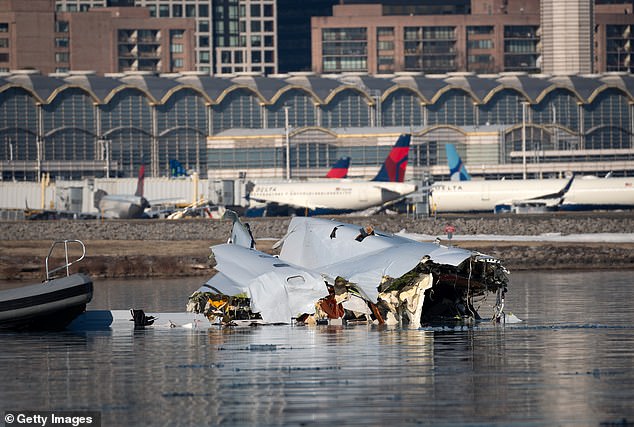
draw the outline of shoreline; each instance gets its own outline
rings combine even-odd
[[[231,227],[230,221],[194,219],[177,221],[159,220],[99,221],[0,221],[0,281],[42,280],[44,276],[44,261],[53,240],[72,239],[82,240],[86,246],[86,258],[70,269],[83,272],[94,278],[107,278],[209,276],[215,274],[209,259],[211,245],[225,243]],[[364,217],[338,217],[341,221],[358,224],[372,224],[382,231],[397,233],[403,230],[409,233],[436,235],[442,239],[442,243],[477,251],[496,257],[510,270],[613,269],[634,269],[634,242],[568,242],[509,240],[469,240],[468,234],[524,236],[565,231],[571,233],[634,233],[634,214],[626,212],[585,215],[444,216],[440,218],[414,219],[399,215]],[[242,220],[249,222],[255,236],[260,238],[257,248],[261,251],[276,254],[270,249],[274,242],[285,234],[290,217],[276,218],[250,218]],[[449,222],[457,226],[456,240],[447,241],[441,229]]]

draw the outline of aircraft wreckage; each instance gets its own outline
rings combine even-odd
[[[333,322],[337,319],[402,325],[413,328],[447,322],[469,322],[481,319],[475,306],[488,296],[495,296],[491,321],[504,320],[504,297],[507,290],[509,272],[496,258],[473,251],[444,246],[439,242],[425,243],[338,221],[308,217],[294,217],[290,222],[287,233],[273,248],[282,247],[278,257],[255,250],[255,241],[247,224],[242,224],[234,212],[228,215],[234,220],[230,242],[211,247],[217,273],[189,297],[188,311],[205,314],[212,323],[230,324],[235,321],[250,321],[269,324],[298,322],[311,323]]]

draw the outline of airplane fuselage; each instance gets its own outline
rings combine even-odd
[[[329,180],[316,182],[288,182],[273,184],[257,184],[252,190],[249,197],[257,202],[273,203],[314,210],[351,211],[362,210],[398,199],[417,190],[416,185],[407,183],[368,181],[351,181],[343,180],[339,181]]]
[[[149,206],[147,200],[140,196],[128,195],[106,195],[101,198],[98,205],[99,211],[103,218],[118,219],[140,218],[143,216],[145,208]]]
[[[527,200],[558,192],[565,186],[568,180],[564,179],[547,179],[538,180],[462,181],[438,182],[431,186],[430,207],[437,212],[493,212],[496,206],[503,204],[510,204]],[[623,209],[629,209],[634,208],[634,178],[596,178],[592,179],[576,178],[564,196],[559,209],[564,210]]]

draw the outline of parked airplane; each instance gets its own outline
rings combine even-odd
[[[257,184],[253,187],[248,197],[257,202],[272,204],[283,205],[298,209],[310,210],[312,214],[341,213],[363,210],[372,207],[395,201],[417,190],[416,185],[403,182],[407,163],[411,135],[405,134],[400,136],[377,174],[371,181],[349,180],[330,180]]]
[[[568,211],[634,209],[634,178],[573,177],[568,179],[487,180],[476,180],[437,182],[432,185],[429,191],[429,206],[433,212],[509,212],[557,210]],[[462,169],[469,176],[463,164]]]
[[[98,209],[100,214],[103,218],[120,219],[140,218],[143,217],[145,209],[150,206],[149,202],[143,197],[144,179],[144,166],[141,165],[139,173],[136,191],[134,195],[124,194],[116,194],[110,195],[103,190],[97,190],[94,195],[94,206]]]

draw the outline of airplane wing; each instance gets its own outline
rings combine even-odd
[[[570,189],[573,183],[575,176],[573,175],[565,185],[562,189],[555,193],[548,194],[534,197],[530,199],[526,199],[529,200],[537,200],[558,199],[562,199],[565,195]]]
[[[525,199],[516,199],[504,201],[499,201],[494,208],[494,212],[501,212],[519,210],[534,211],[555,210],[563,203],[565,196],[572,186],[575,176],[573,175],[559,191],[552,193],[537,196]]]

